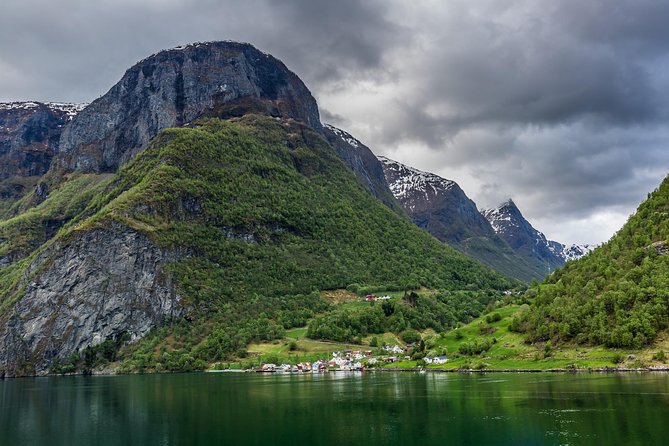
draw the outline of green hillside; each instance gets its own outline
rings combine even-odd
[[[444,245],[387,208],[364,189],[321,136],[298,123],[253,115],[232,121],[206,120],[195,127],[165,130],[153,144],[112,177],[78,176],[59,186],[41,205],[42,213],[35,208],[2,223],[3,230],[19,234],[17,223],[23,219],[38,228],[46,215],[71,216],[55,238],[64,244],[90,229],[107,227],[114,221],[146,234],[161,248],[178,254],[179,260],[170,264],[168,273],[174,278],[188,316],[171,322],[142,341],[122,350],[117,358],[116,349],[126,341],[121,337],[102,344],[56,369],[66,370],[110,359],[127,358],[127,367],[184,370],[203,367],[204,363],[242,355],[247,343],[283,337],[285,329],[304,325],[308,319],[329,308],[317,290],[344,288],[352,284],[400,289],[421,286],[446,290],[501,290],[517,285]],[[22,293],[15,285],[29,259],[4,267],[2,307],[6,310]],[[27,235],[20,245],[22,249],[42,240],[42,234]],[[77,198],[76,205],[60,206],[70,196]],[[18,235],[5,249],[17,249]]]
[[[528,297],[535,299],[532,310],[516,321],[517,328],[528,333],[530,341],[552,340],[558,342],[571,340],[583,344],[601,344],[611,347],[630,347],[637,348],[653,342],[659,332],[669,325],[669,222],[669,177],[647,199],[619,232],[607,243],[580,260],[569,263],[549,277],[546,282],[528,291]]]

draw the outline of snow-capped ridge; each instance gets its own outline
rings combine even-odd
[[[498,235],[514,237],[515,231],[522,230],[531,238],[531,242],[536,249],[550,252],[553,257],[564,263],[571,260],[575,260],[587,254],[595,248],[591,245],[579,245],[573,244],[568,246],[556,241],[548,240],[544,234],[531,226],[522,215],[513,200],[509,198],[494,208],[480,211],[489,222]]]
[[[30,110],[35,109],[43,105],[55,111],[64,112],[68,117],[69,121],[88,105],[87,103],[75,103],[53,102],[22,101],[12,102],[0,103],[0,111],[23,110]]]
[[[569,246],[565,246],[562,252],[562,257],[567,261],[576,260],[588,254],[594,250],[596,246],[589,244],[584,244],[580,245],[576,244],[573,244]]]
[[[430,200],[428,190],[431,189],[435,194],[440,192],[447,191],[456,185],[455,182],[441,177],[437,175],[419,170],[383,156],[377,156],[380,162],[398,173],[394,181],[388,180],[389,186],[394,196],[400,201],[412,193],[417,191],[425,194],[426,199]]]
[[[335,134],[345,142],[354,148],[358,148],[362,143],[358,140],[348,133],[327,123],[323,123],[323,126],[331,131]]]
[[[73,103],[51,102],[45,102],[44,104],[50,108],[56,110],[64,112],[71,119],[89,105],[88,103]]]

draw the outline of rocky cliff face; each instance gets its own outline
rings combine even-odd
[[[424,229],[440,240],[475,258],[500,272],[509,276],[528,281],[532,278],[542,278],[541,272],[518,256],[495,232],[488,221],[478,210],[476,205],[454,181],[448,180],[431,173],[421,171],[384,157],[379,157],[388,183],[392,192],[416,225]]]
[[[286,68],[282,62],[248,44],[232,42],[211,42],[191,45],[160,52],[141,61],[127,71],[121,80],[106,94],[92,103],[67,126],[60,139],[60,148],[64,157],[58,161],[67,168],[88,172],[114,171],[146,146],[163,128],[181,126],[203,116],[232,117],[252,112],[294,118],[321,132],[318,107],[310,92],[298,77]]]
[[[12,103],[0,103],[0,181],[15,176],[23,177],[44,175],[50,167],[52,158],[59,150],[59,140],[64,127],[86,104],[71,104],[28,102],[14,102]]]
[[[398,212],[403,213],[402,208],[391,192],[384,173],[384,169],[382,164],[368,147],[352,136],[348,133],[331,125],[325,124],[323,128],[325,137],[346,165],[353,171],[361,183],[376,197],[392,209]]]
[[[176,255],[166,253],[154,245],[146,236],[119,224],[114,224],[111,228],[90,230],[69,242],[56,242],[34,260],[25,274],[20,287],[26,287],[22,297],[0,325],[0,374],[6,376],[47,373],[54,363],[67,361],[72,354],[125,333],[133,339],[141,338],[151,329],[163,323],[166,318],[175,317],[183,312],[179,298],[165,269],[166,264],[175,260]]]

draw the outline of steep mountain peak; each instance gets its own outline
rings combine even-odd
[[[567,261],[576,259],[585,255],[594,248],[589,245],[573,245],[567,246],[561,243],[547,239],[543,233],[535,229],[525,218],[513,200],[509,199],[492,209],[480,211],[490,223],[497,234],[507,241],[512,248],[523,255],[530,256],[543,263],[551,270],[562,265]]]
[[[513,198],[508,198],[508,199],[501,203],[498,207],[498,209],[510,208],[511,209],[518,209],[516,204],[515,203],[512,199]]]
[[[534,230],[529,223],[525,219],[515,203],[511,198],[510,198],[491,209],[485,210],[481,210],[482,215],[487,219],[498,234],[506,232],[511,232],[516,230],[512,228],[524,228],[530,232]],[[535,230],[537,238],[541,238],[543,234]]]
[[[186,125],[201,117],[236,118],[252,112],[300,121],[318,132],[322,130],[316,101],[301,80],[280,61],[248,44],[228,41],[191,44],[162,51],[142,60],[126,71],[122,79],[105,94],[86,107],[63,132],[60,144],[64,156],[58,162],[69,169],[91,172],[114,171],[147,146],[148,142],[164,128]]]
[[[378,156],[386,172],[386,178],[389,184],[391,190],[396,198],[401,201],[411,198],[416,199],[416,195],[420,194],[424,195],[425,200],[430,200],[434,195],[445,192],[454,187],[458,187],[455,182],[441,177],[437,175],[419,170],[383,156]],[[408,206],[414,206],[417,204],[413,203]]]

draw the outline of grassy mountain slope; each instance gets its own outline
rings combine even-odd
[[[579,343],[602,344],[612,347],[638,347],[651,343],[660,331],[669,325],[669,177],[647,199],[619,232],[607,243],[580,260],[569,263],[549,277],[544,284],[528,291],[530,297],[536,297],[532,310],[517,321],[518,328],[528,332],[530,340],[538,341],[551,339],[555,342],[573,340]]]
[[[13,261],[26,257],[41,245],[53,237],[58,230],[86,209],[89,203],[98,193],[104,189],[111,175],[107,174],[98,175],[74,173],[63,176],[51,173],[43,178],[42,184],[50,184],[52,189],[47,198],[41,201],[34,190],[29,192],[22,198],[9,207],[8,214],[14,215],[4,220],[0,220],[0,263]]]
[[[248,341],[281,338],[284,329],[303,325],[307,319],[329,307],[315,290],[342,288],[351,284],[388,286],[400,288],[408,285],[454,290],[506,289],[516,284],[442,244],[387,208],[364,189],[320,135],[293,121],[250,115],[232,121],[206,120],[194,128],[166,129],[153,144],[113,176],[79,189],[96,191],[92,197],[86,197],[86,206],[56,237],[62,245],[91,230],[119,223],[149,236],[161,249],[177,253],[179,260],[168,265],[188,315],[155,331],[150,337],[122,351],[129,367],[186,370],[242,353]],[[123,340],[120,332],[118,338],[109,340],[55,370],[67,370],[99,357],[109,359]],[[27,260],[4,268],[18,278]],[[14,287],[1,298],[7,302],[18,298],[21,290]],[[85,181],[79,176],[71,181]]]
[[[533,279],[541,279],[545,274],[545,270],[542,266],[521,257],[508,246],[503,240],[498,237],[491,238],[481,237],[472,237],[463,243],[461,251],[485,264],[497,271],[509,277],[512,277],[529,283]]]
[[[368,284],[412,281],[426,285],[450,288],[506,286],[499,276],[449,249],[442,249],[434,240],[384,208],[365,191],[320,137],[298,125],[288,129],[272,119],[256,116],[245,118],[236,123],[209,121],[195,129],[171,129],[166,134],[167,144],[149,151],[127,167],[129,171],[148,168],[140,183],[124,193],[102,210],[93,220],[114,219],[151,234],[164,246],[191,250],[194,254],[183,264],[197,268],[211,266],[215,277],[236,293],[250,291],[275,294],[309,291],[312,287],[339,288],[354,282]]]

